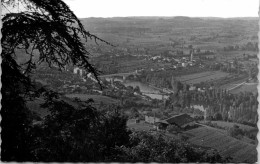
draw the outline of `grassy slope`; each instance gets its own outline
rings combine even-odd
[[[206,71],[208,72],[203,72],[187,75],[181,76],[176,78],[182,82],[191,83],[196,84],[194,83],[206,82],[204,81],[216,80],[220,78],[228,76],[229,74],[224,72],[216,71]]]
[[[216,123],[218,126],[230,128],[233,127],[234,124],[238,125],[241,129],[248,130],[256,129],[254,128],[256,127],[252,127],[250,126],[237,123],[230,122],[218,121],[211,121],[212,123]]]
[[[233,158],[232,162],[256,162],[257,153],[256,150],[256,146],[251,144],[246,143],[229,136],[223,133],[219,132],[213,128],[204,127],[200,127],[185,132],[186,135],[187,133],[190,137],[188,140],[190,143],[201,146],[211,147],[218,150],[222,155],[226,156],[230,156]]]

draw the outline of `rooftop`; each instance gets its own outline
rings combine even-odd
[[[192,122],[194,120],[190,115],[183,113],[185,114],[181,114],[173,116],[165,120],[167,123],[171,124],[175,124],[179,126],[181,126],[188,123]]]

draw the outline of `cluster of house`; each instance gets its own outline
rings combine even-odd
[[[145,115],[145,122],[152,124],[157,130],[167,130],[167,127],[170,126],[170,125],[179,129],[184,129],[188,127],[189,126],[193,126],[195,124],[195,120],[189,115],[185,113],[181,114],[175,115],[169,118],[165,119],[160,119],[157,115],[153,114],[149,114]]]
[[[148,58],[148,60],[159,62],[170,63],[173,65],[168,68],[168,66],[164,68],[165,67],[156,69],[155,68],[151,68],[151,71],[157,71],[173,68],[175,69],[181,67],[185,67],[192,66],[196,65],[196,63],[198,64],[194,58],[193,52],[191,52],[190,57],[173,57],[175,58],[164,57],[161,55],[159,55]]]

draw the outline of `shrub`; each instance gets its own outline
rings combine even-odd
[[[228,130],[228,134],[232,137],[239,139],[243,138],[241,137],[244,136],[244,133],[242,129],[240,129],[238,125],[234,125],[233,127]]]
[[[175,132],[179,133],[177,132],[180,132],[180,128],[176,126],[172,125],[170,125],[167,127],[167,131],[171,133]]]
[[[223,120],[223,118],[221,114],[222,113],[215,113],[213,118],[215,119],[213,120]]]

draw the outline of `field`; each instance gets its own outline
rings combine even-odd
[[[230,93],[236,94],[240,92],[250,92],[257,93],[257,85],[258,83],[251,80],[252,81],[246,82],[244,82],[248,79],[240,79],[242,80],[233,81],[235,82],[228,83],[219,87],[222,89],[226,89],[230,91]],[[232,89],[233,88],[235,89]]]
[[[232,161],[235,162],[248,162],[253,163],[251,162],[256,162],[257,158],[257,154],[256,147],[257,146],[243,142],[218,131],[217,132],[214,128],[206,127],[200,127],[184,132],[189,137],[187,141],[198,146],[209,147],[213,148],[219,151],[221,155],[225,156],[229,156],[233,158]]]
[[[230,91],[230,93],[236,94],[242,92],[248,92],[257,93],[258,89],[257,91],[257,84],[248,84],[246,83]]]
[[[256,162],[257,158],[257,156],[256,145],[250,144],[242,140],[242,141],[229,136],[226,134],[225,130],[217,129],[212,127],[204,126],[200,126],[200,127],[183,132],[181,135],[186,137],[187,141],[195,145],[207,148],[211,148],[215,149],[222,155],[226,157],[231,156],[229,157],[233,157],[231,162]],[[135,123],[134,120],[128,120],[127,125],[128,127],[132,129],[132,128],[138,131],[150,131],[153,129],[153,125],[151,125],[142,121],[139,123]],[[220,126],[230,127],[234,125],[231,123],[227,123],[215,121],[212,123],[218,123],[219,127]],[[173,134],[167,133],[162,133],[166,136],[177,139],[180,139],[179,136]],[[243,129],[248,129],[246,130],[255,129],[252,127],[238,124]]]
[[[132,119],[129,119],[127,122],[127,124],[128,128],[133,129],[136,131],[144,131],[152,133],[152,134],[159,133],[166,137],[167,140],[167,138],[170,139],[168,138],[174,139],[172,138],[179,140],[180,140],[180,137],[177,135],[170,133],[166,133],[158,131],[156,131],[154,127],[152,127],[154,126],[143,121],[140,121],[140,123],[134,123],[136,122]]]
[[[184,83],[190,84],[194,84],[202,82],[210,81],[215,80],[228,76],[229,74],[224,72],[216,71],[206,71],[208,72],[204,72],[192,74],[176,77],[178,81],[179,80]]]
[[[227,89],[227,90],[234,87],[238,84],[240,84],[246,81],[248,79],[246,78],[244,79],[237,80],[229,83],[227,83],[225,84],[220,86],[221,89]]]
[[[185,39],[186,43],[194,45],[203,49],[223,49],[224,46],[238,44],[244,44],[244,43],[252,40],[252,36],[256,35],[258,31],[258,27],[257,18],[249,20],[245,19],[238,20],[234,19],[211,19],[180,17],[130,17],[126,18],[111,18],[107,19],[99,18],[86,18],[81,20],[87,30],[105,40],[117,45],[123,46],[127,46],[131,45],[140,46],[153,47],[157,45],[165,45],[175,41],[179,41],[181,39]],[[194,40],[190,38],[194,36]],[[253,40],[257,41],[257,37]]]
[[[243,58],[243,54],[245,54],[256,55],[257,53],[258,52],[246,51],[222,51],[218,52],[215,56],[217,57],[216,59],[218,62],[231,61],[236,57],[237,58]]]
[[[154,129],[153,126],[153,125],[143,122],[145,121],[140,121],[140,123],[135,123],[134,120],[128,120],[127,125],[131,130],[132,128],[138,131],[148,131],[152,129]]]
[[[222,127],[229,128],[233,127],[234,124],[240,126],[238,127],[244,130],[249,130],[247,131],[252,130],[257,128],[250,126],[237,123],[230,122],[218,121],[211,121],[211,123],[215,123],[219,126]]]
[[[85,101],[91,98],[93,99],[95,103],[99,103],[102,102],[106,104],[111,104],[118,103],[118,100],[116,100],[112,98],[106,96],[96,95],[79,94],[78,94],[67,94],[64,96],[71,98],[76,98],[76,97],[83,101]]]

